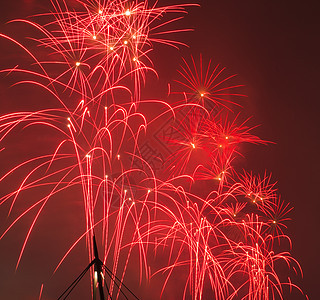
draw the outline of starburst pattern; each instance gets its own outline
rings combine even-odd
[[[185,5],[162,6],[149,5],[148,1],[78,1],[74,9],[65,1],[54,0],[52,13],[39,15],[31,20],[15,20],[36,29],[37,35],[31,40],[38,48],[28,47],[6,35],[0,35],[22,49],[26,55],[25,61],[1,72],[22,78],[17,84],[29,86],[45,95],[42,102],[54,102],[55,107],[28,111],[14,112],[0,116],[0,155],[10,150],[10,137],[21,136],[20,131],[50,138],[50,150],[32,144],[36,154],[26,158],[7,170],[2,170],[0,185],[5,186],[14,177],[19,181],[18,185],[0,197],[0,206],[11,215],[24,201],[24,195],[34,192],[31,202],[7,227],[1,234],[0,239],[9,234],[17,223],[30,214],[34,216],[26,234],[17,262],[18,268],[31,235],[41,215],[58,196],[76,190],[81,197],[84,210],[84,231],[74,241],[56,267],[56,272],[81,240],[86,239],[89,261],[94,258],[92,238],[98,232],[104,262],[123,283],[127,277],[132,265],[138,264],[141,283],[145,280],[151,285],[155,279],[162,284],[158,297],[165,297],[172,286],[178,286],[175,297],[179,299],[269,299],[283,299],[285,285],[294,287],[287,275],[281,275],[277,267],[284,262],[288,268],[299,269],[299,265],[291,256],[288,249],[282,250],[290,240],[285,231],[291,207],[277,195],[276,188],[269,175],[257,176],[240,169],[238,162],[243,144],[268,144],[253,133],[254,127],[249,119],[243,120],[240,113],[241,84],[233,83],[235,75],[225,75],[225,69],[200,57],[199,61],[184,59],[171,95],[177,101],[172,103],[162,100],[143,100],[140,95],[150,73],[157,74],[149,55],[156,42],[176,47],[183,43],[169,39],[170,33],[182,31],[171,28],[185,12]],[[166,155],[163,170],[156,170],[143,150],[150,124],[166,122],[173,133],[162,140],[171,155]],[[119,289],[111,279],[108,288],[110,298],[120,299]],[[151,104],[162,109],[150,114],[143,108]],[[22,146],[28,148],[31,144],[27,142]]]

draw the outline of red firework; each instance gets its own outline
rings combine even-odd
[[[236,104],[233,100],[237,97],[241,97],[246,96],[240,93],[240,88],[244,85],[237,84],[233,84],[232,81],[237,75],[225,75],[226,69],[218,64],[213,66],[211,58],[208,62],[203,61],[202,54],[200,56],[198,64],[192,56],[190,65],[184,58],[183,61],[184,63],[179,71],[182,79],[176,81],[183,86],[183,91],[189,101],[200,103],[204,106],[212,104],[215,106],[220,105],[227,108],[229,104]]]
[[[241,121],[240,114],[230,110],[239,98],[241,85],[232,83],[234,76],[224,75],[226,69],[203,60],[201,55],[198,64],[192,56],[190,65],[185,59],[179,72],[182,79],[178,80],[184,101],[169,105],[166,101],[140,99],[149,72],[156,73],[149,55],[155,42],[177,47],[182,43],[166,38],[170,33],[182,31],[170,28],[185,12],[183,5],[163,6],[149,5],[148,1],[78,1],[74,9],[65,1],[54,0],[52,13],[36,16],[37,21],[21,20],[17,22],[32,26],[39,33],[32,39],[37,48],[28,47],[8,36],[0,35],[21,48],[32,62],[27,68],[15,65],[1,72],[24,78],[17,82],[45,95],[40,107],[46,106],[46,100],[51,103],[44,109],[9,113],[0,117],[1,156],[10,150],[10,137],[22,138],[19,131],[23,130],[51,140],[48,149],[31,145],[35,153],[6,170],[2,170],[0,184],[7,189],[13,176],[20,183],[0,197],[1,209],[9,209],[8,216],[15,216],[0,236],[0,240],[14,230],[14,226],[29,215],[33,216],[17,260],[18,269],[32,232],[49,205],[63,195],[68,198],[73,192],[81,196],[84,213],[82,232],[68,242],[69,248],[55,267],[56,272],[82,240],[86,241],[89,262],[95,261],[97,254],[95,236],[99,236],[103,269],[99,278],[112,277],[109,281],[96,283],[96,272],[91,272],[92,290],[93,296],[97,285],[108,290],[109,298],[121,300],[123,287],[132,270],[139,270],[141,287],[136,287],[141,298],[145,298],[143,284],[153,287],[160,281],[161,288],[155,288],[153,298],[162,297],[181,299],[249,299],[284,299],[283,286],[295,286],[281,274],[279,266],[284,262],[289,268],[300,267],[287,251],[279,250],[290,239],[285,234],[287,214],[292,209],[278,197],[270,176],[259,177],[245,171],[240,175],[238,161],[243,143],[267,144],[253,133],[248,120]],[[161,159],[159,154],[146,155],[148,127],[164,120],[171,133],[163,142],[171,155],[160,153],[165,165],[159,173],[152,162],[155,157]],[[151,104],[162,109],[149,114],[144,111]],[[33,200],[25,201],[23,195],[34,194]],[[46,292],[42,284],[40,297]],[[169,295],[173,286],[176,290],[174,295]]]

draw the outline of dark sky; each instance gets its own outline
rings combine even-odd
[[[260,137],[277,143],[268,147],[260,146],[248,152],[247,168],[261,171],[268,170],[278,182],[279,191],[283,199],[290,202],[294,207],[291,216],[292,220],[289,224],[288,232],[293,242],[293,255],[301,264],[305,279],[296,281],[308,295],[310,299],[317,299],[318,294],[316,290],[319,276],[319,228],[319,213],[320,207],[319,186],[319,148],[320,144],[319,103],[319,14],[318,1],[304,1],[208,0],[200,2],[202,8],[190,8],[183,25],[194,28],[194,32],[183,35],[183,39],[190,45],[190,49],[184,49],[175,55],[196,55],[200,53],[229,69],[231,73],[239,74],[239,81],[246,85],[245,91],[248,96],[244,105],[256,122],[261,125],[257,131]],[[42,275],[47,282],[50,278],[41,267],[37,266],[33,272],[27,272],[22,268],[30,268],[34,263],[36,252],[43,253],[40,249],[33,249],[33,253],[27,252],[24,261],[30,259],[30,264],[26,263],[14,275],[14,268],[18,253],[14,249],[20,245],[23,236],[17,228],[15,232],[17,236],[17,240],[9,239],[0,241],[1,273],[0,291],[6,295],[13,292],[11,299],[35,299],[40,289]],[[40,7],[40,0],[14,0],[2,5],[0,18],[1,24],[11,18],[29,16]],[[159,66],[159,76],[168,76],[167,80],[174,77],[175,56]],[[29,298],[19,297],[18,289],[28,290]],[[285,299],[304,299],[297,293]],[[0,299],[10,299],[6,296],[0,294]],[[30,276],[37,271],[40,275]],[[162,3],[174,3],[169,0]],[[3,92],[0,101],[4,101]],[[1,30],[6,27],[0,25]]]

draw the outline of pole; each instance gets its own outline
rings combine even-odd
[[[96,292],[97,286],[99,290],[100,300],[105,300],[103,288],[102,271],[102,263],[100,259],[99,258],[97,246],[95,237],[93,234],[93,240],[94,260],[94,278],[93,297],[94,297],[93,300],[95,300],[96,294]]]
[[[104,270],[106,275],[113,281],[119,290],[119,291],[126,299],[130,299],[126,295],[124,291],[129,292],[136,300],[140,300],[114,273],[106,266],[103,263],[99,258],[97,245],[94,234],[92,240],[93,246],[94,258],[89,264],[81,273],[71,284],[61,295],[57,300],[61,299],[65,300],[70,294],[84,276],[90,269],[93,265],[94,267],[93,290],[93,300],[96,300],[97,292],[97,288],[99,292],[100,300],[106,300],[104,295],[103,286],[103,282],[105,282],[105,286],[107,290],[108,294],[108,299],[112,298],[106,282],[103,276],[102,270]]]

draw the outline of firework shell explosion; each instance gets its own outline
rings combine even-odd
[[[93,235],[97,237],[99,252],[104,265],[119,279],[120,285],[113,280],[105,280],[110,299],[122,299],[121,285],[127,281],[141,283],[130,287],[140,299],[248,299],[284,299],[284,291],[297,287],[290,279],[290,272],[301,273],[299,265],[290,255],[291,243],[285,232],[291,206],[279,197],[270,174],[257,175],[240,167],[243,144],[268,144],[254,134],[250,119],[241,117],[241,85],[224,68],[200,56],[183,58],[176,80],[171,85],[166,99],[143,99],[142,92],[150,76],[158,76],[149,53],[156,52],[156,43],[178,48],[184,44],[169,37],[184,30],[173,28],[186,12],[186,5],[160,6],[143,1],[70,1],[52,0],[52,12],[14,21],[15,26],[29,27],[34,36],[26,41],[1,34],[1,38],[20,54],[20,60],[0,72],[13,79],[15,88],[25,91],[23,108],[35,97],[42,98],[36,109],[10,112],[0,116],[1,161],[6,159],[12,151],[18,154],[9,167],[1,170],[0,181],[3,190],[0,201],[2,211],[6,211],[7,222],[0,239],[14,233],[16,226],[25,219],[30,221],[22,242],[16,262],[17,273],[32,239],[32,233],[42,224],[41,215],[50,215],[50,211],[61,199],[78,214],[77,229],[71,240],[66,240],[67,249],[52,269],[52,281],[71,256],[76,254],[80,246],[85,248],[88,262],[94,259]],[[42,285],[40,296],[45,298],[46,287]],[[58,286],[59,292],[66,286]],[[19,150],[12,150],[18,144]]]

